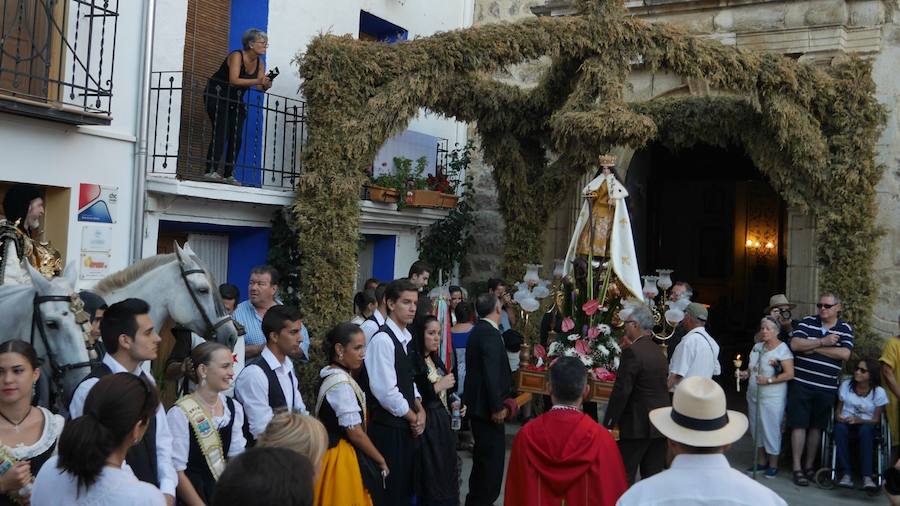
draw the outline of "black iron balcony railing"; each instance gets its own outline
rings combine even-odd
[[[111,107],[118,13],[118,0],[0,0],[0,110],[15,113],[47,118],[74,124],[109,124],[111,120]]]
[[[153,72],[151,88],[151,110],[148,140],[151,152],[148,172],[152,174],[167,174],[181,178],[277,189],[293,189],[302,169],[300,157],[306,143],[305,101],[248,89],[241,97],[241,90],[185,72]]]

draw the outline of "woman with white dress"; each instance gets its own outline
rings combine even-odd
[[[53,454],[65,420],[45,408],[32,406],[32,392],[41,372],[38,359],[34,349],[29,343],[21,340],[10,340],[0,344],[0,443],[0,464],[5,470],[0,476],[0,506],[10,506],[26,502],[30,494],[33,477]]]
[[[761,340],[752,347],[747,370],[741,372],[741,379],[749,379],[747,391],[748,413],[751,432],[758,449],[761,464],[757,465],[756,472],[763,472],[765,477],[774,478],[777,474],[782,435],[781,428],[785,412],[787,396],[787,384],[794,376],[794,357],[789,347],[778,338],[780,327],[779,323],[769,315],[761,319],[758,336]]]
[[[58,455],[50,458],[41,469],[34,483],[30,502],[32,506],[118,506],[122,505],[141,506],[165,506],[166,501],[161,491],[152,485],[138,480],[124,462],[128,450],[145,436],[151,418],[155,416],[159,403],[159,392],[148,381],[129,373],[117,373],[102,377],[88,393],[84,407],[84,414],[66,424],[58,441]]]
[[[216,482],[224,469],[226,460],[243,452],[246,442],[242,431],[244,416],[242,406],[235,400],[224,396],[234,378],[232,350],[220,343],[207,341],[192,350],[186,378],[198,386],[194,392],[181,398],[168,410],[167,419],[173,443],[172,454],[173,464],[178,475],[176,494],[177,503],[192,506],[204,506],[212,500]]]

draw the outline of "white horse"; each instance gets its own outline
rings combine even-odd
[[[56,401],[61,406],[66,402],[82,379],[89,373],[91,364],[86,346],[84,323],[87,316],[83,311],[83,306],[74,289],[76,272],[73,264],[67,267],[63,276],[48,280],[26,263],[31,284],[3,284],[0,288],[0,319],[3,323],[0,333],[0,342],[17,339],[31,343],[42,361],[42,371],[55,387]]]
[[[183,250],[176,242],[174,254],[158,255],[140,260],[130,266],[99,281],[92,291],[98,294],[110,305],[128,298],[140,298],[150,305],[150,317],[156,329],[160,329],[170,318],[176,323],[207,339],[213,339],[232,348],[237,340],[238,332],[232,319],[225,311],[216,282],[196,255],[186,243]]]

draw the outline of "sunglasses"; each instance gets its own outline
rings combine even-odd
[[[829,304],[817,303],[816,306],[819,309],[825,308],[826,309],[830,309],[837,305],[838,304]]]

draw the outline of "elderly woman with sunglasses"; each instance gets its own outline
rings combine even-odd
[[[863,481],[863,488],[867,490],[877,490],[877,486],[872,478],[875,428],[880,421],[884,406],[888,404],[887,394],[880,384],[880,370],[878,361],[872,358],[863,358],[858,363],[851,378],[844,381],[839,388],[839,398],[835,412],[834,438],[837,448],[837,472],[843,475],[838,483],[840,487],[853,488],[854,484],[851,474],[851,458],[849,454],[849,443],[851,439],[858,439],[858,460]]]
[[[742,379],[749,379],[747,391],[748,411],[751,433],[758,449],[761,464],[755,469],[759,472],[763,472],[765,477],[774,478],[777,474],[782,435],[781,430],[787,399],[787,384],[794,376],[794,358],[788,346],[779,339],[780,323],[771,316],[766,316],[761,319],[758,335],[759,340],[752,349],[747,370],[741,372]]]

